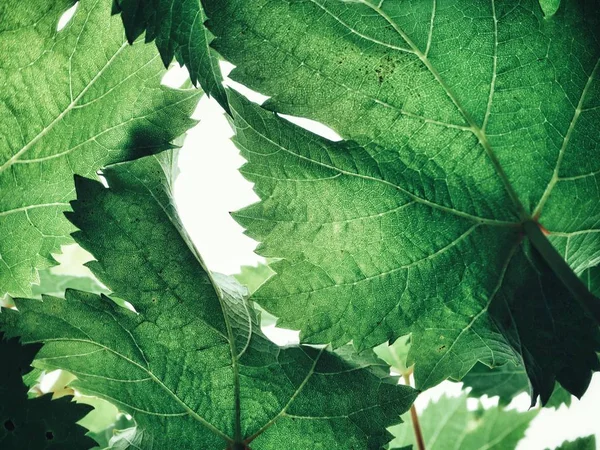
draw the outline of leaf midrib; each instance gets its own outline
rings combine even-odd
[[[282,416],[286,415],[286,413],[289,408],[301,392],[308,381],[312,376],[321,357],[325,350],[325,347],[322,347],[319,352],[316,356],[310,369],[305,377],[294,393],[286,404],[279,413],[270,420],[254,434],[247,438],[243,442],[245,445],[250,443],[259,436],[276,423]]]
[[[482,309],[476,314],[473,317],[465,327],[461,329],[457,337],[452,342],[443,355],[439,358],[434,366],[429,372],[426,379],[418,385],[424,386],[428,386],[428,381],[441,363],[450,353],[453,348],[466,332],[472,328],[479,318],[487,312],[492,302],[503,286],[508,268],[520,245],[520,243],[516,243],[509,253],[502,267],[498,281]]]
[[[240,442],[242,438],[241,433],[241,415],[239,369],[237,353],[235,346],[235,339],[232,328],[223,299],[223,292],[211,273],[203,259],[193,243],[183,238],[182,238],[187,247],[192,246],[190,250],[207,275],[218,299],[221,309],[227,332],[227,340],[229,345],[234,379],[234,405],[235,409],[234,432],[234,437],[233,441]],[[166,207],[155,195],[151,188],[133,174],[132,174],[148,192],[152,198],[159,206],[180,235],[182,234],[181,226],[177,224],[177,219],[170,214]],[[165,177],[171,182],[169,174],[165,173]],[[170,192],[166,191],[167,196],[171,196]],[[153,158],[157,159],[156,154]]]

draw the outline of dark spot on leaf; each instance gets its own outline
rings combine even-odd
[[[446,347],[447,346],[443,345],[439,347],[438,350],[439,351],[441,351],[445,349]]]
[[[15,425],[14,424],[11,420],[7,420],[4,424],[5,429],[9,431],[13,431],[15,429]]]
[[[54,439],[54,435],[52,431],[50,431],[46,432],[46,436],[45,434],[47,440],[52,440]]]

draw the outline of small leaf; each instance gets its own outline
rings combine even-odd
[[[525,369],[521,366],[517,366],[511,363],[506,364],[492,369],[478,362],[462,380],[465,386],[471,388],[469,395],[476,398],[486,395],[490,397],[498,396],[500,405],[505,406],[509,404],[514,397],[521,393],[529,391],[529,381]]]
[[[270,268],[268,264],[262,264],[262,263],[255,266],[242,266],[239,274],[234,275],[238,282],[248,288],[250,296],[254,292],[271,277],[276,273]]]
[[[558,408],[563,405],[570,406],[572,399],[572,395],[564,388],[558,383],[556,383],[554,390],[550,398],[544,407],[554,408]]]
[[[143,432],[141,432],[135,427],[131,427],[129,428],[116,430],[114,434],[111,438],[107,449],[117,450],[121,450],[142,448],[141,446],[143,442]]]
[[[408,357],[410,349],[410,336],[404,336],[399,338],[391,345],[386,343],[374,348],[374,350],[378,357],[382,359],[391,366],[392,371],[404,376],[410,375],[413,371],[412,366],[408,364]]]
[[[521,393],[529,391],[529,380],[523,367],[518,367],[511,363],[508,363],[502,366],[490,368],[478,362],[473,368],[462,380],[465,386],[471,388],[469,396],[478,398],[484,395],[491,397],[498,396],[500,405],[505,406],[509,404],[514,397]],[[557,408],[564,404],[568,406],[571,404],[571,395],[560,384],[556,383],[553,392],[545,406],[548,407]]]
[[[419,420],[427,450],[445,450],[449,448],[464,450],[477,450],[493,448],[500,450],[514,450],[519,442],[523,437],[531,421],[538,414],[540,410],[533,410],[523,413],[512,410],[508,411],[497,407],[472,411],[467,409],[467,394],[456,397],[443,396],[436,402],[431,402],[419,416]],[[389,448],[394,449],[415,444],[412,429],[408,426],[411,421],[410,415],[403,418],[406,423],[401,427],[392,427],[391,430],[395,437]]]

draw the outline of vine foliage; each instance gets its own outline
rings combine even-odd
[[[64,399],[29,398],[21,378],[34,365],[28,380],[57,369],[73,374],[69,392],[104,399],[131,416],[136,424],[103,441],[106,448],[267,450],[283,448],[441,448],[450,441],[475,449],[501,439],[505,448],[515,448],[538,409],[523,414],[503,409],[520,392],[529,392],[532,405],[559,406],[585,394],[594,372],[600,370],[600,19],[598,0],[381,0],[62,0],[54,2],[7,0],[0,9],[0,171],[0,279],[2,351],[2,402],[0,440],[1,448],[91,448],[93,441],[76,422],[91,408]],[[239,170],[253,184],[260,201],[232,214],[270,264],[244,270],[236,279],[210,271],[183,227],[172,199],[180,137],[197,122],[190,118],[203,92],[219,103],[236,133],[233,140],[247,162]],[[51,271],[62,245],[75,242],[92,255],[89,277],[76,280]],[[419,421],[413,404],[419,393],[446,380],[463,381],[468,392],[430,404]],[[275,316],[278,326],[301,331],[299,345],[278,346],[264,335],[263,311]],[[235,66],[228,78],[269,97],[261,106],[228,87],[219,65],[225,60]],[[192,84],[179,89],[161,85],[162,76],[174,60],[187,67]],[[292,123],[286,114],[315,120],[334,129],[342,139],[334,142]],[[499,396],[499,407],[468,411],[467,396]],[[593,448],[594,437],[586,437],[560,448]],[[75,13],[63,29],[57,22],[70,7]]]

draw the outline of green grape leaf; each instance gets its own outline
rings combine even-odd
[[[480,408],[474,411],[469,411],[467,407],[467,394],[456,397],[443,396],[436,402],[431,402],[419,416],[419,420],[425,445],[428,450],[445,450],[449,449],[472,450],[492,449],[497,450],[514,450],[531,422],[540,410],[532,410],[523,413],[512,410],[507,410],[497,407],[486,409]],[[414,449],[415,440],[412,428],[408,426],[412,419],[408,414],[404,419],[406,423],[399,427],[394,427],[390,429],[396,438],[390,443],[390,449],[396,449],[412,444]]]
[[[195,90],[173,90],[160,85],[164,69],[155,50],[142,44],[128,46],[119,17],[110,18],[110,0],[81,0],[70,23],[57,32],[57,24],[62,13],[75,2],[68,0],[46,2],[35,0],[9,0],[0,5],[0,47],[4,56],[0,64],[0,228],[0,296],[5,293],[15,296],[31,295],[31,284],[39,281],[36,270],[56,264],[50,253],[59,251],[60,245],[70,241],[69,234],[73,229],[63,215],[74,195],[73,173],[91,177],[104,165],[155,153],[172,147],[171,141],[195,123],[189,118],[202,92]]]
[[[0,447],[4,450],[42,449],[53,450],[67,449],[80,450],[87,450],[95,445],[94,441],[85,435],[87,430],[76,423],[93,409],[89,406],[71,402],[72,397],[63,397],[54,401],[51,394],[29,399],[27,393],[28,389],[21,378],[32,370],[30,365],[40,347],[39,345],[20,345],[16,339],[7,339],[0,333],[0,400]]]
[[[461,379],[478,360],[490,366],[512,362],[525,367],[533,387],[533,396],[548,401],[556,380],[578,397],[586,390],[593,370],[598,370],[600,304],[577,276],[600,261],[600,108],[600,21],[594,1],[564,0],[551,21],[545,18],[537,0],[472,2],[463,0],[374,1],[301,0],[287,1],[204,0],[209,27],[216,37],[214,47],[236,67],[231,78],[270,97],[263,107],[273,111],[316,120],[336,130],[345,141],[333,143],[297,129],[253,107],[238,106],[236,140],[248,164],[241,169],[263,201],[237,213],[236,218],[260,244],[259,254],[283,260],[271,266],[277,273],[252,297],[287,328],[300,329],[303,342],[342,345],[350,341],[362,349],[411,333],[417,388],[428,388],[447,378]],[[585,316],[588,309],[597,322]]]
[[[143,448],[214,449],[348,448],[378,449],[392,438],[386,430],[410,405],[418,392],[389,377],[389,367],[377,359],[330,352],[324,347],[278,347],[261,334],[257,315],[245,296],[247,291],[232,278],[208,272],[179,223],[170,192],[172,159],[168,153],[117,165],[103,170],[110,189],[93,180],[76,178],[77,198],[68,217],[80,230],[73,235],[78,243],[97,258],[87,266],[117,296],[132,303],[137,313],[115,305],[109,298],[68,289],[65,299],[44,296],[43,301],[15,300],[19,310],[0,315],[0,325],[26,342],[45,342],[34,364],[45,369],[65,369],[78,377],[71,385],[82,393],[106,399],[134,417]]]
[[[277,317],[284,328],[301,329],[301,339],[310,342],[333,342],[335,347],[351,340],[361,348],[413,331],[409,359],[414,362],[417,388],[425,389],[447,378],[461,379],[479,359],[491,366],[509,362],[526,367],[534,388],[532,403],[539,392],[544,403],[550,398],[556,379],[571,392],[581,396],[589,383],[591,371],[598,368],[598,327],[585,313],[528,242],[513,234],[519,230],[478,224],[453,223],[454,219],[444,220],[444,214],[416,210],[412,216],[376,213],[377,208],[406,210],[410,205],[393,206],[404,198],[385,183],[369,183],[370,175],[352,176],[352,172],[375,173],[378,169],[364,149],[345,143],[333,143],[317,137],[232,94],[230,101],[237,131],[235,141],[248,163],[240,170],[257,185],[257,191],[264,201],[238,212],[235,216],[262,243],[258,251],[265,256],[284,253],[288,259],[270,265],[279,274],[266,282],[252,297]],[[460,226],[464,237],[434,252],[434,245],[443,245],[429,235],[422,239],[401,226],[401,220],[417,222],[417,229],[433,227],[441,220],[449,227]],[[355,217],[342,202],[370,209],[365,219]],[[396,234],[399,227],[404,245],[388,246],[384,237]],[[419,240],[420,254],[408,255],[410,241],[407,235]],[[472,259],[468,267],[456,272],[457,260]],[[417,260],[396,267],[398,259],[411,256]],[[425,246],[430,246],[432,255],[425,254]]]
[[[259,263],[255,266],[242,266],[239,273],[234,276],[239,283],[247,287],[249,294],[253,293],[272,276],[275,274],[270,268],[268,264]]]
[[[594,435],[585,437],[579,438],[574,441],[566,441],[554,450],[596,450],[596,440]]]
[[[473,368],[462,380],[465,386],[471,388],[469,396],[478,398],[484,395],[491,397],[498,396],[500,405],[505,406],[509,404],[514,397],[521,393],[529,391],[529,380],[525,370],[522,366],[518,367],[510,362],[502,366],[490,368],[483,364],[477,363]],[[556,383],[554,390],[545,406],[550,407],[557,408],[564,404],[568,406],[571,404],[571,395],[560,384]]]
[[[199,83],[204,91],[215,98],[224,109],[228,111],[227,100],[222,76],[219,66],[219,56],[209,45],[214,38],[204,25],[206,17],[200,0],[114,0],[114,12],[120,12],[129,41],[133,43],[144,31],[146,42],[155,41],[165,66],[169,66],[174,58],[187,67],[193,84]]]

